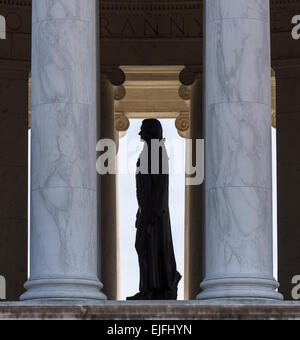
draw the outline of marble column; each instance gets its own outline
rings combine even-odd
[[[21,296],[21,300],[41,300],[50,301],[58,299],[72,300],[103,300],[106,296],[101,292],[102,286],[98,277],[97,191],[96,158],[97,95],[97,34],[98,0],[32,0],[32,7],[32,142],[31,189],[31,273],[29,281],[25,285],[27,292]]]
[[[23,283],[27,280],[28,262],[28,227],[27,210],[28,184],[27,180],[28,172],[28,84],[30,64],[23,62],[6,61],[2,60],[0,63],[0,194],[0,276],[4,277],[6,281],[6,300],[15,302],[24,291]]]
[[[299,95],[300,73],[300,66],[299,62],[287,61],[272,63],[276,74],[277,94],[276,92],[277,114],[276,124],[277,132],[277,167],[278,189],[278,277],[280,284],[280,291],[284,296],[286,300],[292,300],[292,290],[295,286],[292,282],[293,277],[300,274],[300,259],[299,244],[300,240],[299,219],[300,166],[300,133],[299,129],[300,123],[300,106]]]
[[[204,219],[203,198],[203,184],[198,185],[190,185],[186,186],[186,224],[185,247],[185,299],[190,300],[194,300],[199,292],[199,283],[203,281],[203,258],[204,252],[203,245],[203,223]],[[190,86],[191,90],[190,97],[191,104],[190,121],[190,138],[192,142],[192,150],[188,150],[194,166],[196,163],[196,141],[203,138],[203,104],[202,67],[191,68],[187,66],[180,75],[180,81],[186,86]]]
[[[205,278],[201,286],[203,290],[197,299],[232,298],[246,298],[283,299],[277,291],[278,285],[273,276],[272,220],[271,103],[270,27],[269,1],[265,0],[206,0],[205,5],[205,65],[204,69],[205,87],[205,142],[206,146],[205,185]]]
[[[119,298],[120,282],[120,272],[119,268],[120,260],[120,249],[119,220],[117,192],[117,174],[105,174],[107,175],[98,176],[99,194],[101,204],[98,208],[100,209],[100,229],[101,239],[100,243],[101,249],[101,277],[104,287],[103,291],[109,300],[116,300]],[[101,103],[99,133],[99,139],[109,139],[114,141],[118,145],[119,134],[115,128],[115,107],[114,103],[116,86],[120,86],[123,82],[126,76],[120,70],[101,72]],[[119,79],[116,74],[116,73],[119,73]],[[113,77],[111,72],[116,75]],[[115,160],[117,163],[117,154]]]

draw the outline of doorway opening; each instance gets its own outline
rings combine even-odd
[[[140,119],[130,120],[130,127],[125,137],[120,140],[119,147],[119,189],[120,211],[120,252],[121,270],[120,299],[125,300],[127,296],[134,296],[139,290],[139,271],[138,260],[134,245],[136,236],[135,221],[137,209],[135,174],[137,160],[142,149],[142,144],[138,135],[142,122]],[[184,272],[184,246],[185,224],[185,141],[179,136],[175,125],[175,121],[170,119],[163,119],[161,122],[163,127],[170,163],[169,192],[169,204],[170,210],[173,241],[177,265],[177,269],[183,276]],[[181,280],[178,291],[178,300],[184,300],[184,280]]]

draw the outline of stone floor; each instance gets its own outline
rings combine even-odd
[[[253,320],[257,319],[262,320],[300,320],[300,303],[294,302],[278,302],[263,300],[238,300],[228,301],[217,300],[213,301],[204,301],[200,302],[196,301],[168,302],[105,302],[99,303],[83,301],[81,302],[55,301],[46,304],[41,302],[31,303],[0,303],[0,319],[23,320],[96,320],[216,320]]]

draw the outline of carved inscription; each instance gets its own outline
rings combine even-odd
[[[102,39],[116,39],[120,38],[139,39],[189,38],[197,38],[202,37],[202,24],[201,15],[177,15],[173,16],[169,15],[153,16],[139,16],[137,15],[122,17],[114,15],[106,16],[102,15],[100,19],[100,30]]]

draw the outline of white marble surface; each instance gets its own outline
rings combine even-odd
[[[206,58],[211,61],[206,65],[207,79],[207,86],[210,90],[207,93],[207,105],[231,102],[250,102],[270,105],[271,91],[271,85],[266,80],[271,78],[270,52],[270,23],[253,20],[241,19],[227,19],[209,23],[207,23],[207,32],[210,37],[207,42]]]
[[[208,0],[206,3],[206,18],[207,22],[211,22],[217,20],[237,18],[244,19],[255,19],[267,22],[269,19],[269,0],[212,0]]]
[[[208,251],[206,255],[206,267],[207,273],[206,278],[219,276],[222,274],[237,276],[241,273],[255,275],[264,276],[273,275],[272,266],[273,266],[272,255],[272,229],[269,227],[272,222],[272,214],[271,207],[269,203],[272,197],[271,190],[246,187],[228,187],[224,188],[212,189],[206,193],[207,199],[207,226],[205,240]]]
[[[98,278],[98,249],[96,178],[96,121],[97,113],[96,104],[97,100],[96,25],[96,0],[33,0],[32,55],[32,156],[31,235],[31,276],[25,286],[28,291],[20,299],[25,300],[62,298],[71,299],[91,299],[100,300],[105,298],[101,291],[102,286]]]
[[[206,121],[206,134],[210,137],[206,139],[206,145],[209,152],[206,156],[206,165],[209,171],[206,175],[206,188],[243,187],[257,187],[272,190],[272,182],[271,141],[270,135],[271,117],[267,118],[268,107],[260,104],[244,102],[234,103],[228,102],[220,104],[208,106],[207,113],[209,117]]]
[[[36,84],[32,89],[32,105],[34,106],[52,103],[68,102],[72,103],[92,105],[95,99],[92,94],[94,91],[93,84],[88,80],[94,77],[95,68],[92,65],[92,54],[89,46],[93,43],[92,34],[92,27],[88,22],[74,19],[62,20],[64,19],[44,21],[33,24],[32,39],[32,51],[33,55],[32,64],[32,83]]]
[[[69,275],[76,277],[97,277],[97,243],[96,216],[92,212],[96,207],[96,191],[68,188],[49,188],[32,192],[32,209],[31,216],[32,226],[31,233],[32,231],[31,243],[33,244],[31,254],[31,273],[32,277],[44,277],[48,274]]]
[[[32,6],[33,9],[32,14],[32,20],[33,24],[41,21],[60,20],[66,20],[87,21],[87,23],[93,24],[95,12],[95,0],[87,0],[83,2],[82,0],[41,0],[39,1],[33,1]]]
[[[32,128],[32,172],[31,176],[32,190],[48,188],[72,188],[95,190],[96,185],[95,168],[95,142],[96,138],[95,123],[95,110],[93,106],[81,104],[56,103],[33,107],[31,124]]]
[[[206,143],[205,216],[205,279],[202,285],[204,292],[199,295],[198,299],[252,297],[282,299],[281,295],[276,292],[278,285],[273,276],[272,200],[271,125],[271,78],[269,4],[269,0],[207,0],[205,10],[206,19],[205,92],[205,139]]]

